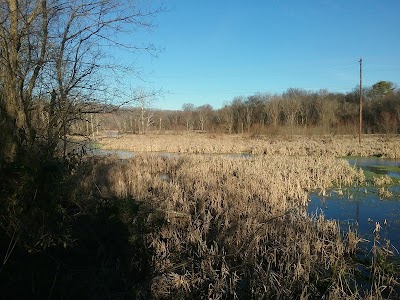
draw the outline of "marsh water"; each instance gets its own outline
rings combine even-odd
[[[374,157],[369,157],[367,158],[346,158],[350,165],[357,167],[361,167],[365,171],[374,173],[378,175],[387,175],[391,177],[400,179],[400,160],[389,159],[385,159]]]
[[[381,245],[386,244],[389,240],[391,244],[391,250],[399,256],[400,245],[400,160],[392,160],[376,158],[349,158],[349,163],[357,168],[362,168],[364,172],[370,176],[377,176],[388,175],[394,180],[392,185],[384,187],[393,195],[386,198],[381,198],[377,187],[371,185],[364,187],[353,187],[345,189],[333,189],[323,196],[316,192],[310,194],[310,202],[307,209],[309,214],[318,214],[322,212],[327,219],[333,219],[338,220],[344,232],[350,228],[355,229],[366,241],[363,246],[369,250],[374,240]]]
[[[338,190],[333,189],[328,192],[326,196],[320,195],[318,191],[314,192],[309,195],[310,199],[307,209],[308,214],[313,215],[317,215],[323,213],[327,219],[333,219],[338,220],[343,230],[345,231],[351,228],[359,233],[366,241],[364,245],[366,249],[370,249],[371,244],[374,240],[378,243],[383,244],[390,240],[394,253],[399,255],[400,247],[400,160],[396,160],[384,159],[372,157],[373,158],[347,158],[349,164],[357,168],[362,168],[364,172],[370,176],[377,176],[388,175],[393,179],[394,183],[390,186],[384,188],[391,192],[393,196],[381,200],[378,192],[378,188],[371,185],[366,187],[351,187]],[[136,153],[130,151],[93,149],[93,155],[98,155],[102,156],[111,155],[115,155],[122,159],[128,159],[133,157]],[[254,156],[244,153],[237,154],[224,154],[225,156],[243,158],[250,158]],[[174,157],[182,155],[177,153],[167,153],[161,152],[155,154],[165,157]],[[379,222],[379,231],[376,230]]]

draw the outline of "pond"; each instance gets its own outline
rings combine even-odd
[[[391,249],[395,254],[399,255],[400,247],[400,185],[399,181],[400,175],[400,161],[375,158],[350,158],[348,160],[351,165],[362,168],[367,176],[378,176],[387,175],[392,177],[394,183],[383,188],[390,192],[391,196],[382,199],[379,188],[371,185],[364,187],[354,187],[345,189],[331,190],[327,196],[321,196],[316,192],[310,194],[310,202],[307,209],[309,214],[318,214],[322,212],[327,219],[337,219],[345,232],[349,227],[356,230],[363,238],[367,240],[363,245],[366,249],[370,249],[375,238],[377,243],[384,245],[388,240],[392,244]]]

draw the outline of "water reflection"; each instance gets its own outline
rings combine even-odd
[[[360,167],[365,171],[372,172],[379,175],[388,175],[395,178],[400,178],[400,160],[386,159],[379,158],[373,157],[367,158],[351,158],[347,159],[350,165]]]
[[[333,192],[328,197],[322,197],[315,193],[310,194],[310,202],[307,209],[308,213],[323,213],[327,219],[337,219],[345,232],[349,227],[355,229],[367,240],[373,241],[375,234],[374,232],[377,221],[383,227],[379,233],[380,241],[383,244],[385,239],[390,240],[393,246],[400,250],[400,203],[399,199],[390,199],[380,200],[378,195],[369,188],[366,194],[364,188],[352,188],[347,190],[349,196],[341,196]],[[398,194],[400,193],[400,186],[391,188],[391,191]]]
[[[343,191],[345,192],[332,190],[325,198],[316,193],[310,193],[310,202],[307,209],[309,214],[322,213],[329,219],[337,219],[345,232],[349,227],[357,230],[362,237],[370,241],[363,246],[370,248],[375,237],[383,245],[388,239],[394,247],[393,251],[398,255],[400,250],[400,185],[398,184],[386,188],[394,195],[388,199],[381,200],[379,194],[377,187],[359,187],[349,188]],[[376,158],[351,158],[349,163],[366,171],[373,172],[379,175],[388,175],[396,178],[400,178],[400,170],[398,171],[394,168],[399,168],[400,162],[397,160],[392,160]],[[379,232],[376,231],[377,227],[381,227]],[[386,167],[390,167],[388,171]]]

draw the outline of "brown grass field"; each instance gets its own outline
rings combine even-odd
[[[113,198],[131,198],[151,211],[146,220],[146,243],[151,257],[152,277],[148,279],[151,296],[156,299],[349,299],[394,299],[399,296],[399,277],[386,265],[385,247],[374,247],[370,260],[361,262],[355,258],[361,238],[353,231],[342,233],[337,222],[306,215],[305,209],[310,191],[318,189],[339,188],[362,183],[365,179],[363,172],[352,167],[344,160],[337,159],[338,156],[377,156],[398,158],[400,154],[400,137],[365,137],[360,147],[356,137],[268,137],[255,138],[236,136],[193,134],[189,135],[139,135],[98,139],[105,149],[123,149],[138,152],[174,152],[183,154],[166,158],[150,153],[141,153],[126,161],[110,157],[98,160],[97,166],[91,177],[82,183],[88,186],[95,185],[99,197],[105,200]],[[190,154],[197,153],[242,153],[262,154],[250,158]]]
[[[274,155],[295,155],[300,156],[313,155],[322,155],[338,157],[349,156],[376,156],[390,158],[400,158],[400,136],[396,135],[364,135],[362,138],[362,144],[359,145],[358,136],[342,135],[344,136],[306,136],[302,135],[282,136],[266,136],[230,135],[202,134],[190,133],[188,134],[168,134],[128,135],[123,135],[115,137],[98,137],[97,142],[101,144],[103,149],[114,150],[127,150],[137,152],[161,152],[180,153],[203,154],[244,153]]]

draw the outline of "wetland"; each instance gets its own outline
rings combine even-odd
[[[171,295],[186,289],[196,289],[220,269],[202,269],[202,265],[214,266],[223,263],[227,277],[219,277],[213,284],[225,286],[232,273],[241,270],[234,290],[265,285],[270,278],[262,275],[266,270],[284,278],[297,278],[288,282],[279,281],[280,287],[270,286],[269,294],[288,298],[294,285],[300,285],[304,291],[314,287],[313,294],[321,296],[327,293],[333,298],[367,298],[373,295],[389,298],[398,295],[399,205],[397,137],[386,141],[381,137],[368,137],[362,146],[355,144],[355,137],[303,137],[293,136],[280,138],[232,136],[211,137],[180,135],[176,136],[122,137],[113,142],[107,138],[101,154],[111,154],[124,160],[112,164],[111,173],[99,172],[100,177],[107,176],[108,188],[101,193],[115,197],[140,199],[157,210],[152,216],[164,224],[152,237],[154,267],[161,276],[154,277],[154,295],[166,288]],[[249,261],[249,253],[253,253],[252,268],[258,269],[257,280],[250,285],[247,281],[250,270],[237,262]],[[265,258],[273,259],[265,270],[260,266],[270,261]],[[315,273],[321,267],[328,271],[323,274]],[[338,267],[343,271],[339,277],[334,272]],[[330,282],[330,288],[324,287],[322,281]],[[382,289],[378,291],[371,287],[380,285]],[[310,277],[319,278],[311,283]],[[205,281],[195,281],[203,276]],[[339,284],[345,280],[346,286]]]
[[[309,214],[318,213],[323,213],[326,218],[338,220],[344,231],[350,227],[356,230],[365,240],[364,246],[367,250],[371,248],[374,240],[382,244],[390,242],[393,253],[399,256],[400,242],[400,161],[392,159],[384,159],[372,157],[367,158],[348,158],[347,160],[351,166],[362,169],[367,175],[366,183],[360,186],[341,188],[334,188],[324,195],[319,192],[314,192],[310,194],[310,202],[307,210]],[[390,179],[390,183],[377,185],[373,183],[379,181],[379,178]],[[385,195],[382,191],[386,191]]]

